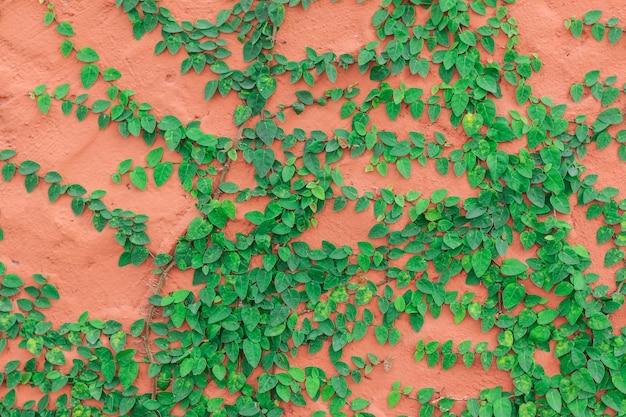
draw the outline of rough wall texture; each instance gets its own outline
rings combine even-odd
[[[129,158],[144,159],[147,147],[139,138],[122,138],[113,127],[100,132],[93,117],[81,123],[62,115],[57,105],[44,117],[28,94],[39,84],[58,85],[66,82],[79,86],[80,64],[59,55],[59,38],[53,27],[42,25],[43,7],[35,0],[0,0],[0,148],[15,149],[20,157],[36,161],[49,170],[59,171],[67,182],[81,184],[89,190],[106,189],[106,205],[148,215],[149,248],[153,253],[170,252],[198,212],[190,195],[174,179],[158,189],[153,183],[142,193],[130,185],[127,177],[118,185],[110,180],[120,161]],[[115,320],[127,325],[144,316],[154,277],[151,265],[117,267],[120,249],[110,228],[96,233],[88,216],[75,216],[66,202],[50,204],[43,188],[27,194],[22,183],[0,183],[0,226],[4,231],[4,241],[0,242],[0,260],[10,272],[25,277],[41,272],[58,288],[61,297],[46,316],[56,324],[76,320],[81,313],[89,310],[90,317]],[[200,120],[206,129],[219,136],[236,137],[238,128],[231,123],[238,98],[217,96],[208,104],[201,94],[210,73],[180,75],[181,55],[152,53],[160,35],[157,30],[135,42],[128,18],[111,0],[69,0],[56,3],[57,16],[74,24],[76,44],[92,46],[106,65],[121,70],[123,84],[136,92],[136,100],[152,103],[157,115],[174,114],[182,120]],[[593,69],[602,69],[602,76],[623,75],[626,66],[623,42],[615,46],[595,41],[588,32],[576,41],[563,26],[563,20],[573,15],[580,16],[592,6],[582,1],[520,1],[508,7],[519,23],[520,51],[538,53],[544,68],[529,80],[534,96],[549,96],[557,103],[568,103],[566,116],[572,120],[578,114],[598,115],[602,108],[590,96],[572,104],[569,94],[570,85]],[[385,402],[393,380],[417,387],[433,386],[441,393],[459,399],[476,396],[481,389],[498,385],[512,390],[512,381],[506,372],[474,368],[443,371],[412,360],[417,339],[486,340],[495,346],[497,332],[482,333],[478,322],[467,320],[456,326],[449,311],[444,310],[440,318],[427,320],[420,334],[415,334],[407,322],[397,323],[403,338],[392,350],[380,346],[372,333],[345,349],[347,355],[375,352],[382,358],[393,356],[389,372],[379,367],[353,390],[373,403],[368,411],[377,416],[390,415]],[[287,9],[285,21],[277,35],[276,52],[295,60],[305,58],[305,47],[354,54],[376,35],[370,20],[379,3],[318,0],[306,12],[298,8]],[[441,176],[431,162],[407,181],[394,170],[385,177],[364,173],[369,157],[346,158],[339,163],[346,185],[374,192],[391,184],[399,194],[415,189],[428,196],[436,189],[447,188],[450,194],[466,198],[479,194],[463,177]],[[348,210],[336,214],[328,208],[317,216],[318,226],[306,231],[301,239],[318,248],[323,241],[351,245],[366,239],[371,225],[368,216]],[[614,277],[619,265],[604,269],[603,260],[610,243],[595,245],[599,222],[585,220],[585,209],[578,209],[573,198],[571,215],[557,215],[572,225],[570,244],[582,244],[591,252],[591,271],[600,274],[600,282],[615,287]],[[619,160],[617,143],[613,142],[601,152],[592,145],[584,161],[588,172],[598,174],[597,189],[610,186],[621,190],[617,198],[625,198],[626,165]],[[349,121],[338,118],[340,103],[330,103],[325,107],[311,108],[301,116],[289,116],[282,128],[331,131],[349,127]],[[212,18],[227,2],[213,1],[167,0],[159,2],[180,19]],[[461,130],[401,115],[392,128],[398,133],[418,130],[431,137],[436,130],[445,133],[453,149],[462,147],[465,140]],[[250,225],[243,217],[246,211],[263,210],[264,202],[245,202],[226,233],[249,230]],[[192,273],[172,270],[162,293],[191,287]],[[231,166],[229,181],[254,185],[253,171],[240,159]],[[268,106],[291,101],[295,90],[306,87],[301,81],[295,87],[283,78]],[[346,85],[357,79],[363,92],[377,85],[353,70],[339,74],[337,85]],[[626,7],[621,0],[603,0],[596,6],[612,16],[626,16]],[[499,109],[519,109],[513,87],[505,88]],[[303,350],[293,362],[301,366],[329,360],[323,355],[310,356]],[[549,352],[536,357],[550,373],[558,373],[558,363]],[[439,81],[401,74],[406,84],[427,87]],[[311,89],[316,98],[334,85],[323,78]],[[626,324],[626,309],[619,310],[612,318],[616,330]],[[519,242],[510,248],[510,257],[528,258]],[[415,403],[403,404],[393,412],[415,415]],[[0,355],[0,366],[12,359],[17,350],[15,346]],[[287,408],[287,416],[310,415],[310,410]],[[228,62],[233,68],[244,64],[236,50]],[[386,123],[383,111],[371,115],[380,126]],[[96,86],[93,96],[104,95],[104,86]],[[139,386],[148,387],[144,368]],[[166,152],[166,158],[177,162],[178,154]],[[459,284],[458,290],[473,290],[477,288]],[[513,150],[519,145],[515,142],[503,146]],[[616,105],[624,107],[621,95]]]

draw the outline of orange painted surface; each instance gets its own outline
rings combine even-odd
[[[154,252],[170,252],[198,210],[174,178],[158,189],[151,183],[143,193],[128,185],[126,178],[120,186],[110,180],[119,162],[129,157],[142,162],[149,150],[140,138],[121,138],[114,125],[100,132],[92,114],[82,123],[63,115],[56,103],[44,117],[27,94],[37,85],[70,83],[75,90],[79,85],[80,64],[76,60],[63,58],[58,51],[61,39],[53,28],[42,25],[43,9],[36,0],[0,0],[0,147],[18,150],[18,158],[35,160],[46,170],[60,171],[66,181],[83,185],[89,190],[104,189],[109,208],[119,207],[149,216],[150,249]],[[10,272],[25,278],[40,272],[56,285],[62,297],[46,315],[56,324],[75,320],[85,310],[94,318],[117,320],[127,325],[144,316],[153,276],[150,265],[117,267],[120,248],[108,227],[101,233],[95,232],[87,215],[75,217],[70,208],[68,196],[51,205],[43,187],[28,195],[20,181],[0,182],[0,223],[6,238],[0,245],[0,259]],[[161,38],[157,30],[135,42],[127,15],[114,7],[115,1],[57,1],[58,17],[71,21],[76,31],[75,44],[92,46],[106,65],[117,68],[124,74],[119,84],[136,91],[136,100],[152,103],[158,115],[173,114],[185,121],[200,119],[203,128],[219,136],[235,137],[237,129],[232,122],[232,113],[239,100],[232,95],[205,103],[202,90],[211,73],[179,75],[182,54],[153,56],[154,45]],[[618,75],[623,83],[626,64],[623,42],[616,46],[596,42],[587,32],[577,41],[564,29],[563,20],[573,15],[580,16],[591,7],[587,2],[522,0],[510,6],[511,14],[518,20],[521,43],[518,49],[525,53],[536,52],[543,62],[542,71],[529,79],[534,93],[568,105],[567,117],[599,113],[601,105],[589,97],[574,105],[568,96],[571,83],[580,82],[587,70],[602,69],[601,76]],[[344,349],[345,357],[373,352],[392,361],[388,373],[380,365],[352,390],[373,403],[368,410],[378,416],[390,415],[385,402],[393,380],[418,388],[432,386],[443,395],[459,398],[476,397],[481,389],[500,385],[509,390],[513,384],[505,371],[484,371],[478,362],[468,371],[461,364],[449,371],[442,371],[440,365],[432,369],[412,359],[418,339],[489,341],[492,348],[497,344],[495,331],[482,334],[479,323],[468,318],[458,326],[446,308],[438,320],[428,319],[421,333],[415,334],[407,323],[398,323],[403,338],[395,348],[379,347],[370,328],[365,339]],[[277,52],[297,61],[305,56],[304,47],[352,54],[375,37],[370,18],[379,3],[319,0],[307,11],[287,8],[285,23],[279,32]],[[466,198],[478,194],[463,178],[439,176],[432,160],[408,181],[401,178],[393,168],[385,179],[374,173],[364,173],[367,157],[352,160],[346,156],[339,164],[346,185],[353,185],[361,192],[391,185],[397,193],[415,189],[428,196],[434,189],[447,188],[450,194]],[[329,206],[317,217],[318,225],[301,237],[315,248],[324,240],[354,246],[366,237],[372,222],[369,214],[355,214],[351,203],[344,211],[335,214]],[[595,233],[600,223],[585,221],[585,211],[574,204],[571,216],[558,215],[574,226],[569,242],[586,246],[594,260],[590,270],[600,274],[602,282],[614,286],[614,270],[601,267],[608,245],[595,245]],[[588,172],[599,174],[598,187],[620,187],[620,198],[626,197],[626,164],[620,163],[615,144],[599,152],[593,145],[583,162]],[[325,107],[312,107],[300,116],[289,114],[283,128],[331,131],[350,124],[338,116],[340,104],[331,102]],[[417,123],[403,114],[390,128],[401,133],[416,129],[429,137],[436,131],[444,132],[453,149],[462,146],[463,136],[444,122],[431,124],[424,117]],[[181,19],[213,18],[222,1],[171,0],[161,2]],[[229,225],[229,234],[249,227],[243,212],[264,208],[265,200],[252,200],[241,205],[237,220]],[[293,101],[293,92],[308,87],[302,82],[292,86],[284,79],[268,106]],[[340,72],[336,86],[344,87],[357,79],[364,95],[375,85],[358,74],[355,68],[346,73]],[[191,273],[171,272],[164,292],[191,287]],[[235,162],[227,180],[253,185],[252,171],[240,162]],[[604,0],[592,6],[603,9],[607,16],[626,16],[626,4],[621,0]],[[505,88],[498,109],[517,108],[513,88]],[[293,364],[326,363],[324,355],[309,356],[303,349]],[[549,353],[539,356],[549,374],[558,372],[558,363]],[[417,403],[403,401],[392,413],[415,415]],[[408,85],[424,87],[429,81],[405,73],[400,76]],[[311,91],[317,97],[333,86],[324,77]],[[626,326],[626,313],[623,309],[612,316],[615,327]],[[291,409],[288,404],[285,416],[310,415],[311,409]],[[524,259],[530,256],[515,245],[506,256]],[[382,111],[371,115],[381,127],[386,123]],[[244,65],[236,50],[230,66]],[[9,360],[10,349],[0,359],[0,366]],[[459,283],[459,290],[482,290]],[[103,89],[89,93],[93,97],[105,95]],[[174,162],[176,153],[166,154]],[[615,105],[624,107],[623,98]]]

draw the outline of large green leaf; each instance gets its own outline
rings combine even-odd
[[[523,285],[516,283],[512,283],[505,286],[502,295],[503,304],[506,309],[511,310],[513,309],[523,300],[526,293],[525,287]]]
[[[99,75],[99,69],[97,65],[93,64],[85,64],[81,70],[80,75],[81,82],[84,88],[87,89],[94,85]]]
[[[253,165],[257,173],[261,177],[265,177],[270,170],[275,160],[274,151],[268,147],[264,149],[258,149],[254,151],[253,158]]]
[[[527,270],[528,266],[522,262],[514,258],[508,258],[503,261],[499,271],[506,276],[513,276],[518,275],[523,273]]]
[[[482,277],[488,269],[491,264],[491,259],[492,259],[490,250],[486,249],[476,251],[472,256],[471,261],[472,268],[477,277]]]
[[[212,231],[213,227],[210,222],[206,221],[203,217],[195,217],[191,222],[189,226],[187,231],[186,238],[190,240],[195,240],[200,239],[207,236]]]

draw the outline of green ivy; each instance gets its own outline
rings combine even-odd
[[[0,375],[3,392],[0,414],[14,416],[282,416],[288,403],[311,408],[312,417],[371,416],[371,401],[352,392],[377,367],[391,370],[393,355],[382,360],[372,352],[346,357],[344,349],[371,334],[390,354],[403,337],[396,323],[406,321],[415,333],[447,309],[459,326],[469,319],[498,334],[495,347],[481,340],[418,340],[413,359],[444,370],[462,366],[501,370],[510,374],[513,390],[483,386],[477,398],[451,398],[430,387],[416,389],[401,380],[393,382],[387,397],[388,410],[402,401],[417,401],[420,416],[500,417],[626,415],[626,328],[619,330],[612,316],[625,302],[626,200],[617,201],[618,189],[595,187],[597,175],[587,174],[584,159],[593,141],[601,151],[616,139],[621,160],[626,160],[626,139],[615,76],[601,80],[599,70],[591,71],[569,90],[574,103],[590,93],[603,107],[594,120],[565,118],[567,104],[536,96],[528,80],[542,68],[540,57],[519,50],[520,31],[504,0],[383,1],[370,20],[377,36],[352,55],[306,48],[306,58],[296,62],[274,51],[281,25],[295,8],[309,9],[311,1],[241,1],[217,13],[215,20],[180,21],[154,0],[116,0],[116,7],[127,14],[136,40],[155,30],[162,33],[154,54],[179,54],[182,74],[211,72],[201,95],[210,102],[217,95],[238,98],[232,122],[238,129],[236,137],[219,137],[199,124],[170,115],[157,116],[151,104],[137,102],[119,70],[107,66],[94,48],[75,44],[73,23],[60,20],[51,1],[41,0],[44,24],[56,28],[63,57],[80,62],[80,87],[90,92],[75,95],[70,84],[35,86],[30,96],[44,115],[74,117],[146,142],[146,156],[124,159],[111,174],[113,188],[127,177],[137,193],[175,180],[194,201],[198,213],[168,253],[149,252],[148,216],[106,207],[105,190],[88,191],[78,184],[63,184],[61,173],[42,173],[38,162],[17,158],[14,149],[0,152],[4,182],[23,178],[28,194],[45,182],[50,201],[67,200],[77,217],[90,212],[97,232],[109,225],[122,248],[118,265],[153,263],[154,285],[147,314],[130,325],[82,314],[76,322],[54,326],[42,312],[61,297],[53,283],[39,273],[25,280],[0,263],[0,352],[13,342],[33,358],[8,361]],[[409,182],[422,170],[433,165],[439,174],[468,184],[475,194],[464,199],[443,188],[424,195],[418,183],[405,193],[390,186],[370,191],[344,183],[344,162],[362,156],[367,160],[363,175],[383,178],[393,169]],[[303,238],[323,210],[365,212],[372,216],[367,238],[350,246],[325,241],[313,248]],[[617,271],[612,285],[598,284],[587,248],[569,243],[567,215],[581,209],[599,224],[596,243],[607,247],[604,265]],[[330,131],[285,130],[285,120],[337,101],[338,115],[350,125]],[[594,37],[616,43],[622,32],[615,17],[601,24],[601,10],[565,22],[576,38],[588,24]],[[267,101],[287,83],[314,86],[322,77],[336,85],[317,98],[307,89],[293,91],[293,102],[271,106]],[[242,213],[251,231],[232,236],[225,232],[246,200],[266,201],[264,209]],[[165,295],[162,287],[171,269],[193,270],[193,279],[184,288]],[[246,188],[228,178],[232,162],[239,159],[250,165],[256,185]],[[416,130],[399,135],[392,123],[404,117],[436,126],[433,138]],[[332,367],[291,365],[296,354],[321,352],[330,360]],[[356,82],[340,86],[337,74],[353,69],[377,87],[363,92]],[[536,351],[547,351],[559,360],[559,374],[549,376],[535,359]],[[243,68],[228,67],[232,39],[242,44]],[[16,405],[20,384],[38,388],[41,397]],[[500,99],[512,90],[520,110],[506,109]],[[512,257],[510,247],[519,243],[528,252],[525,259]],[[136,383],[140,373],[151,379],[151,390],[142,390]],[[96,97],[89,89],[106,84],[106,97]],[[444,131],[463,138],[462,145],[452,146]],[[473,292],[452,289],[462,279]],[[506,142],[516,142],[518,150],[506,152]],[[374,116],[380,106],[387,120]],[[559,306],[548,307],[548,294]]]

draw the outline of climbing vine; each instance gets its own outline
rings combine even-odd
[[[129,17],[128,34],[143,43],[148,32],[161,32],[153,52],[179,57],[181,75],[192,71],[205,78],[197,93],[212,105],[218,96],[238,98],[231,119],[238,132],[232,137],[219,136],[196,120],[185,120],[140,101],[120,70],[109,66],[92,46],[78,44],[73,23],[60,18],[52,1],[40,0],[43,25],[56,29],[61,55],[80,64],[80,85],[34,86],[30,95],[42,113],[72,123],[90,123],[146,143],[145,156],[121,160],[104,189],[128,182],[138,194],[173,181],[194,201],[198,213],[168,251],[150,252],[150,217],[107,205],[106,192],[64,182],[62,175],[13,150],[0,151],[3,181],[23,181],[27,194],[45,186],[51,203],[67,201],[76,216],[90,216],[97,233],[111,227],[120,249],[119,267],[153,266],[148,310],[130,324],[88,316],[55,327],[44,314],[62,295],[44,274],[22,279],[0,262],[0,351],[14,345],[33,357],[8,361],[0,375],[2,390],[0,413],[9,416],[282,416],[289,403],[315,416],[373,416],[371,400],[353,393],[377,367],[391,370],[394,348],[404,338],[416,344],[412,360],[445,370],[461,366],[504,371],[511,377],[511,387],[481,387],[476,398],[456,398],[442,394],[434,379],[428,387],[414,388],[412,381],[398,380],[388,387],[386,416],[402,401],[414,401],[420,417],[461,415],[475,417],[626,415],[626,330],[611,315],[623,307],[625,290],[626,200],[617,201],[618,189],[595,187],[597,175],[587,172],[585,157],[617,141],[621,160],[626,160],[626,133],[622,110],[614,104],[625,91],[615,86],[617,76],[602,78],[596,69],[573,83],[569,92],[574,103],[589,95],[602,107],[592,121],[584,114],[569,120],[566,105],[534,91],[528,80],[543,67],[539,56],[519,49],[521,34],[505,0],[383,0],[370,20],[376,35],[353,54],[305,49],[306,58],[296,61],[275,51],[282,24],[296,8],[309,9],[311,1],[238,1],[211,20],[181,21],[155,0],[115,0],[117,9]],[[314,248],[304,238],[322,212],[361,211],[371,217],[367,239],[342,246],[328,241]],[[572,226],[566,220],[573,210],[586,210],[586,220],[598,219],[597,244],[608,244],[603,265],[616,271],[610,285],[598,284],[587,248],[567,240]],[[447,309],[459,327],[472,320],[498,336],[496,346],[481,340],[426,339],[419,334],[427,321],[437,319]],[[576,38],[589,25],[594,38],[616,44],[622,33],[617,17],[601,22],[601,11],[594,10],[564,23]],[[364,178],[380,178],[395,170],[408,185],[368,189],[352,185],[344,179],[343,163],[365,157]],[[344,127],[327,130],[286,129],[286,121],[296,121],[314,107],[337,108]],[[419,174],[429,167],[470,187],[473,196],[464,198],[443,187],[424,194]],[[387,358],[365,351],[350,356],[344,352],[370,334],[390,353]],[[247,187],[232,180],[232,161],[245,161],[256,185]],[[182,289],[163,293],[171,271],[192,271]],[[539,351],[547,352],[559,362],[559,373],[550,377],[535,357]],[[320,353],[331,361],[327,368],[312,360],[302,367],[294,359]],[[394,129],[396,119],[413,119],[415,129],[405,133]],[[18,401],[20,385],[34,387],[39,397]],[[241,214],[249,229],[231,234],[228,227]],[[334,85],[317,98],[308,88],[326,81]],[[289,102],[272,102],[278,90],[292,88]],[[242,213],[243,202],[260,201],[265,208]],[[518,109],[506,108],[501,99],[512,94]],[[150,389],[139,388],[140,373],[150,378]],[[524,258],[511,256],[513,245],[522,245]],[[426,122],[436,127],[433,135],[419,131]],[[241,53],[242,65],[228,64],[234,53]],[[400,331],[400,323],[409,323],[411,334]],[[342,85],[344,72],[355,78]],[[105,96],[91,92],[104,85]],[[473,290],[457,290],[459,281]]]

